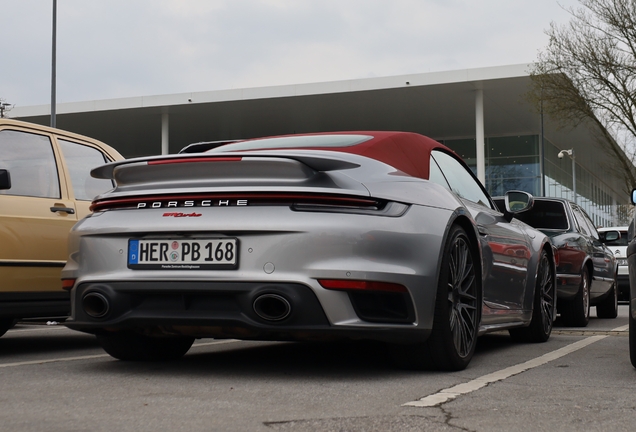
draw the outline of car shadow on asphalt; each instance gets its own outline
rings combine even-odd
[[[499,353],[501,351],[510,349],[520,344],[521,342],[516,341],[511,338],[507,331],[501,331],[487,334],[479,337],[476,349],[475,354],[480,356],[484,355],[485,356]]]
[[[208,377],[217,376],[246,375],[254,377],[282,377],[313,378],[323,377],[355,379],[365,379],[387,377],[450,373],[431,370],[406,370],[397,368],[391,361],[386,345],[378,342],[357,342],[272,342],[238,342],[217,345],[213,352],[207,351],[202,352],[196,347],[180,360],[171,362],[124,362],[115,360],[84,365],[93,371],[98,370],[107,373],[128,373],[132,372],[157,376],[167,375],[197,376]],[[474,361],[493,355],[502,350],[509,349],[516,344],[508,336],[488,335],[479,338]]]
[[[170,362],[127,362],[115,361],[90,365],[110,373],[128,373],[132,371],[154,375],[212,376],[245,375],[256,377],[267,377],[294,376],[306,378],[327,376],[336,377],[358,377],[365,380],[372,376],[404,373],[392,367],[384,344],[369,342],[332,343],[282,342],[265,343],[243,342],[225,344],[211,352],[201,352],[198,348],[194,348],[181,360]]]
[[[106,361],[84,363],[81,367],[94,368],[115,373],[133,370],[155,374],[161,373],[195,375],[233,374],[281,375],[298,374],[303,376],[328,375],[366,378],[370,375],[414,374],[440,373],[434,370],[402,370],[393,365],[386,344],[366,341],[329,342],[274,342],[230,341],[203,339],[195,341],[195,346],[180,360],[169,362],[124,362],[105,356]],[[0,338],[0,359],[9,359],[20,355],[41,354],[54,357],[59,354],[76,356],[104,354],[94,335],[51,329],[50,331],[32,332],[9,332],[7,336]],[[520,344],[511,339],[507,332],[497,332],[479,337],[472,363],[476,365],[494,355],[500,355]],[[197,343],[205,346],[196,347]]]
[[[52,355],[73,353],[79,355],[87,355],[86,350],[90,349],[93,355],[94,349],[100,347],[96,339],[93,335],[79,333],[68,333],[68,332],[52,330],[47,332],[38,333],[40,334],[11,332],[0,338],[0,359],[13,358],[23,355],[36,354],[43,354]]]

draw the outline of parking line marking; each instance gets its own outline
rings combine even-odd
[[[193,347],[198,347],[214,345],[232,343],[241,342],[241,340],[232,339],[229,339],[225,340],[221,340],[210,342],[201,343],[193,344]]]
[[[63,362],[81,360],[101,358],[106,357],[110,357],[110,354],[101,354],[99,355],[93,355],[72,357],[51,359],[39,360],[20,362],[0,364],[0,368],[5,368],[12,367],[29,365],[44,364],[58,362]]]
[[[69,329],[63,326],[46,326],[46,327],[24,328],[13,329],[9,330],[7,334],[10,334],[20,332],[28,332],[39,331],[58,330],[65,329]]]
[[[4,368],[22,366],[43,364],[59,362],[63,362],[95,359],[99,358],[112,357],[108,354],[100,354],[98,355],[92,355],[71,357],[50,359],[29,361],[10,363],[0,364],[0,368]],[[206,346],[213,345],[231,343],[236,342],[240,342],[240,340],[222,340],[218,341],[196,344],[192,346],[194,347]]]
[[[503,380],[531,369],[540,366],[583,348],[607,337],[606,335],[591,336],[531,360],[488,374],[482,376],[472,380],[440,391],[436,393],[402,405],[412,407],[432,407],[440,405],[456,398],[461,395],[467,394],[480,389],[492,383]],[[625,331],[629,326],[621,326],[611,331]]]

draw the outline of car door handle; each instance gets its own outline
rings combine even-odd
[[[64,212],[68,214],[75,214],[75,210],[73,208],[63,207],[50,207],[50,211],[53,212]]]

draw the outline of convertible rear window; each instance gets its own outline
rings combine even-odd
[[[347,147],[356,145],[372,139],[372,136],[364,135],[352,135],[342,134],[340,135],[333,135],[293,136],[269,138],[238,142],[221,146],[207,151],[210,153],[267,149],[306,148],[330,148]]]
[[[545,229],[564,230],[568,229],[568,222],[563,203],[556,201],[550,201],[536,200],[535,198],[534,204],[531,210],[516,214],[515,217],[533,227],[539,229]]]

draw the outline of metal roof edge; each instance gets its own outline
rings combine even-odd
[[[180,105],[287,97],[390,89],[411,86],[422,86],[502,79],[529,76],[529,64],[510,65],[401,75],[322,82],[261,87],[168,94],[61,103],[56,105],[56,113],[61,114],[171,106]],[[50,115],[50,105],[16,106],[11,112],[11,117],[19,118]]]

